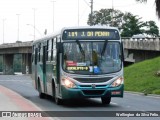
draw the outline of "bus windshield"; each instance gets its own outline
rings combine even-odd
[[[67,42],[63,43],[63,69],[65,72],[77,74],[84,74],[88,75],[93,74],[103,74],[112,73],[120,71],[122,64],[121,57],[122,57],[121,53],[121,49],[120,44],[119,42],[103,41],[98,41],[100,42],[94,41],[89,42],[85,41],[77,41],[79,40],[72,42]]]

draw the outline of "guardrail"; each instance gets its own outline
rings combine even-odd
[[[158,51],[160,51],[160,38],[152,38],[138,39],[126,38],[122,38],[123,44],[125,49],[130,49],[143,50]]]

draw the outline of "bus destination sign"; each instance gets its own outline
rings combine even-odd
[[[62,37],[63,40],[107,40],[105,39],[115,40],[119,39],[119,35],[117,30],[103,29],[67,29],[69,30],[64,30]]]

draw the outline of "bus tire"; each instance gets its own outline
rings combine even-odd
[[[111,97],[101,97],[102,104],[104,104],[109,105],[111,101]]]
[[[41,99],[45,98],[45,94],[43,93],[39,93],[39,96]]]
[[[41,85],[40,84],[40,80],[38,78],[38,86],[39,98],[43,99],[44,97],[45,99],[45,95],[46,94],[42,93]]]
[[[58,105],[62,105],[62,99],[61,99],[57,97],[55,97],[55,103]]]
[[[57,94],[55,85],[56,84],[52,83],[53,92],[53,96],[54,100],[57,105],[61,105],[62,104],[62,100],[61,99],[57,97],[56,92]]]

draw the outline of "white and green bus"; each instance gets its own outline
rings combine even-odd
[[[90,26],[88,27],[73,27],[63,28],[59,33],[44,37],[33,42],[32,55],[33,53],[32,62],[32,74],[34,86],[38,90],[40,98],[44,98],[45,95],[53,96],[54,99],[57,104],[62,104],[63,101],[67,99],[78,98],[76,99],[87,98],[101,98],[102,104],[110,104],[111,97],[123,97],[124,88],[123,67],[123,47],[121,39],[119,33],[118,29],[111,27],[100,27]]]

